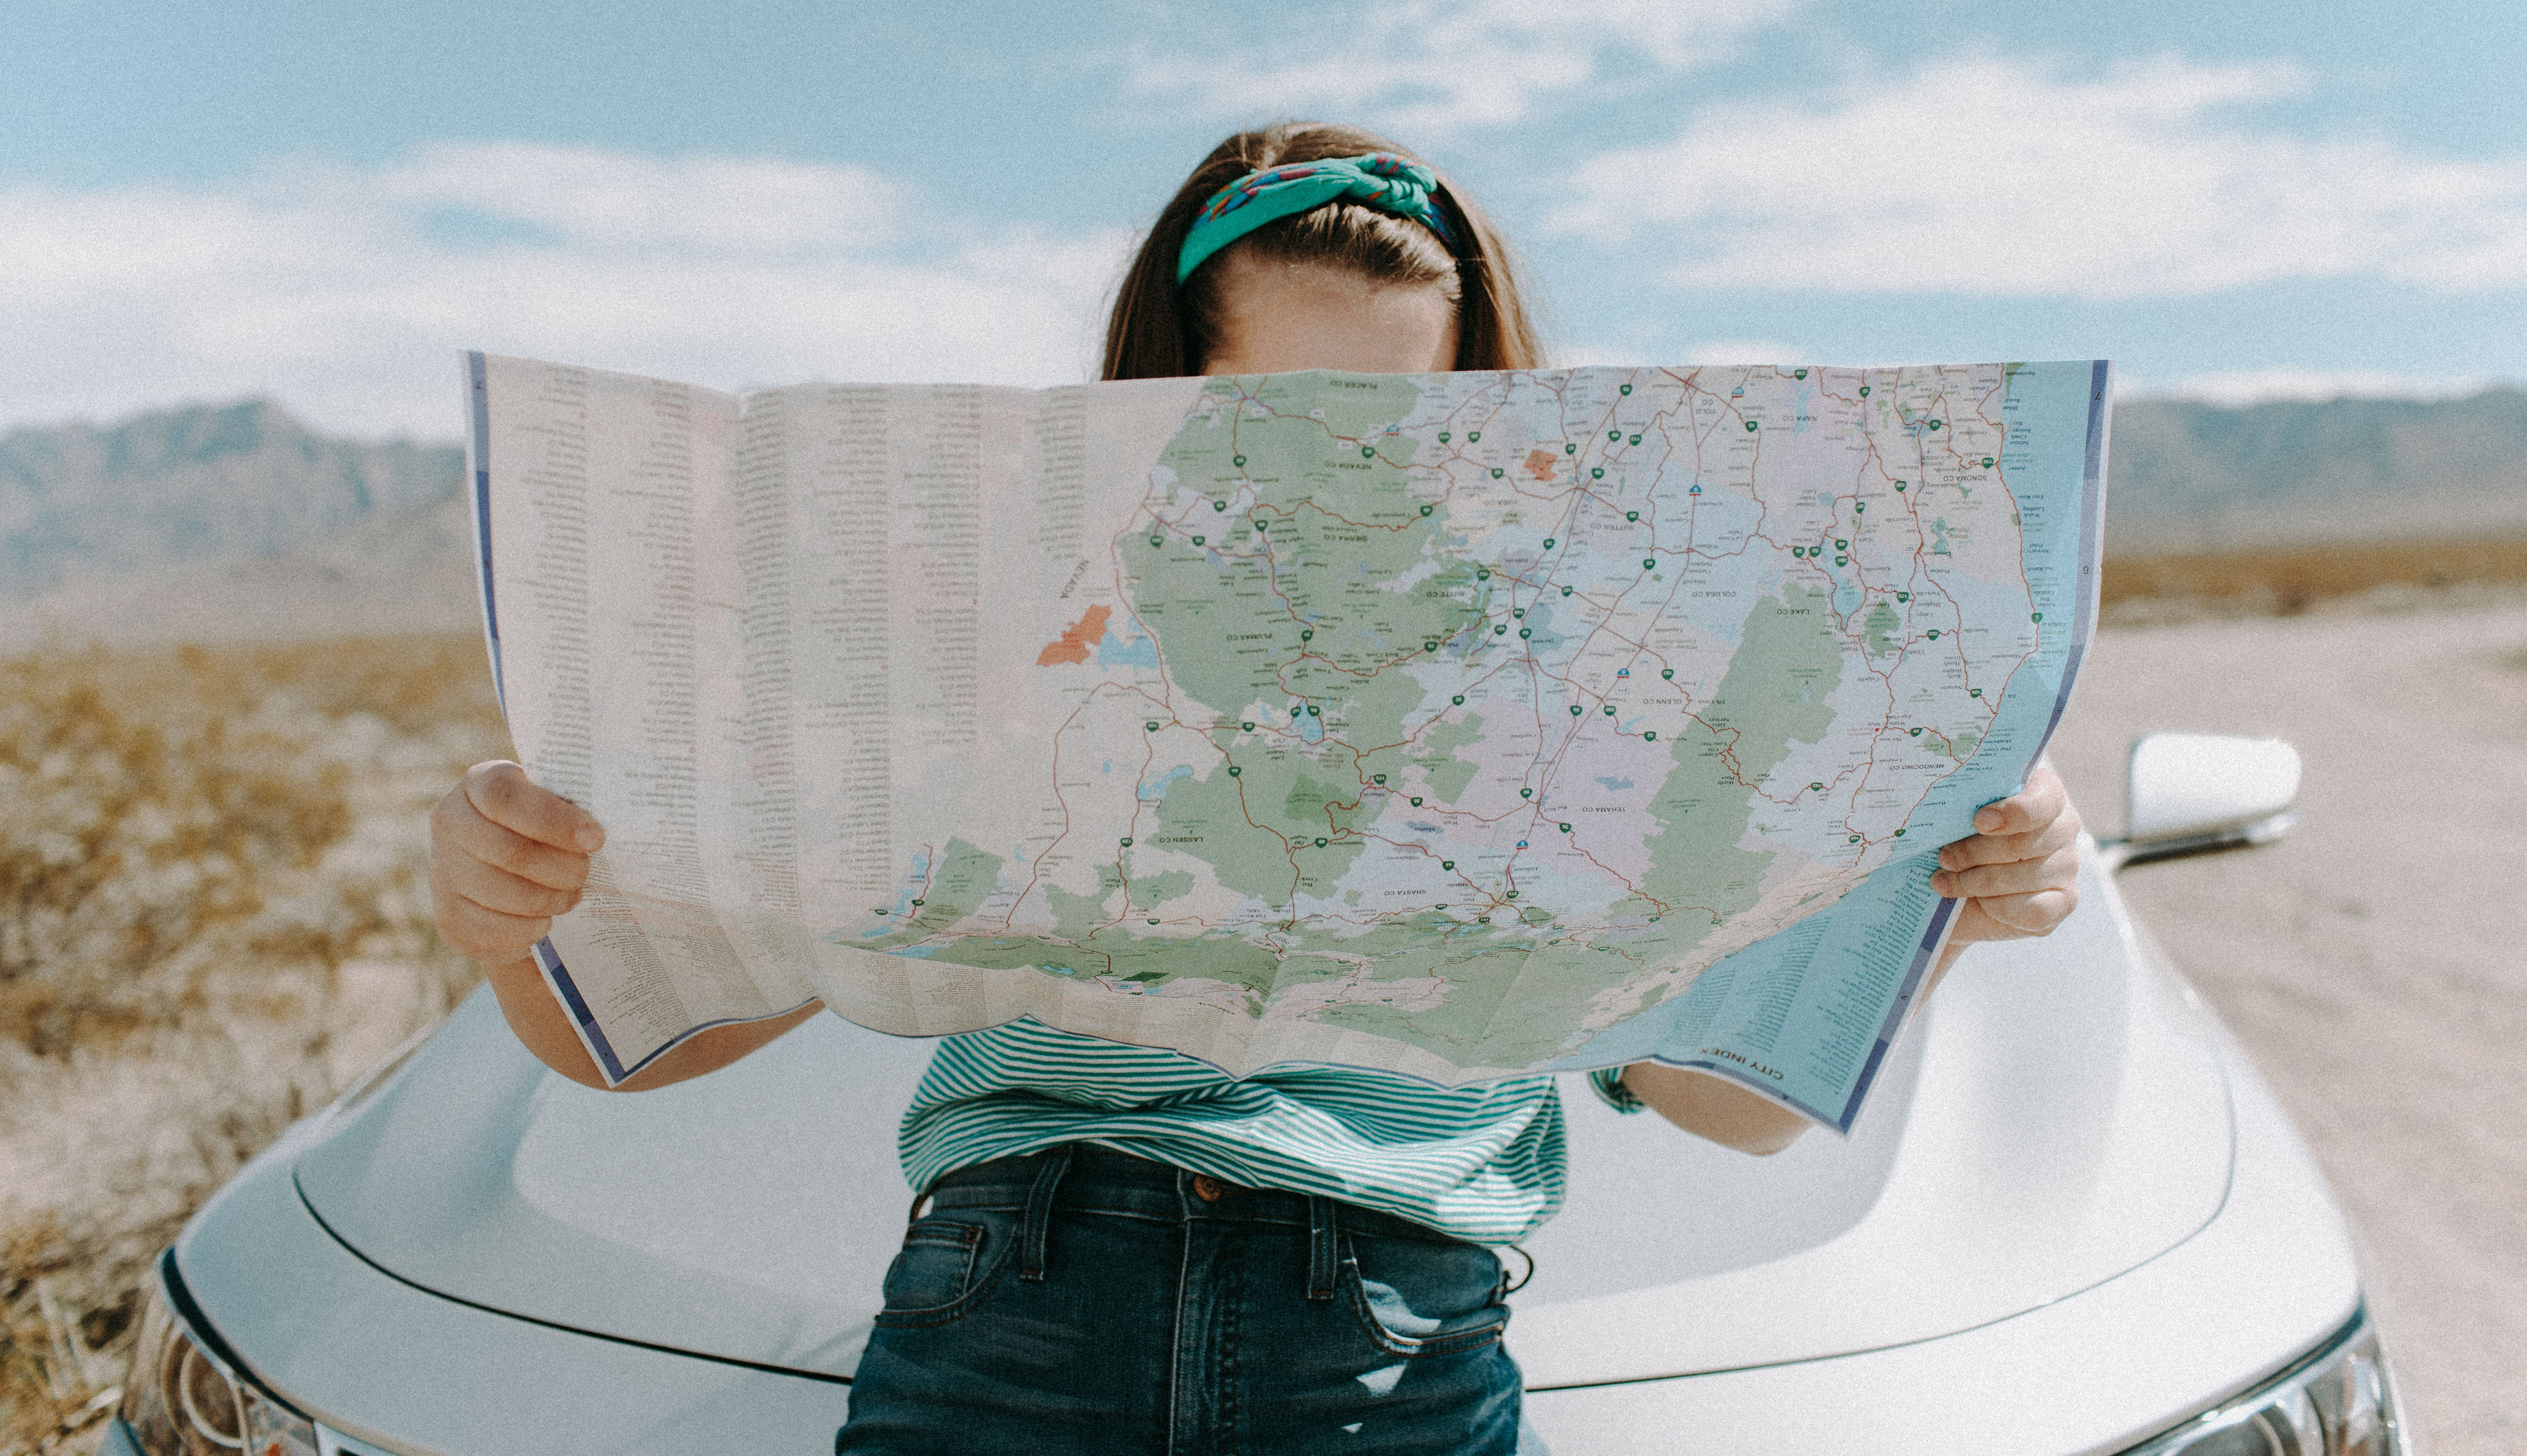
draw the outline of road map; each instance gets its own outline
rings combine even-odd
[[[538,954],[601,1067],[617,1081],[702,1026],[780,1014],[811,1000],[877,1031],[935,1036],[1031,1015],[1065,1030],[1178,1050],[1238,1074],[1289,1061],[1365,1066],[1449,1084],[1654,1059],[1713,1069],[1846,1130],[1946,933],[1954,907],[1929,890],[1935,851],[2024,780],[2066,702],[2093,621],[2109,389],[2103,361],[1870,369],[1689,366],[1384,376],[1319,373],[1067,387],[804,386],[744,394],[480,353],[468,357],[478,532],[494,672],[522,763],[609,828],[588,895]]]

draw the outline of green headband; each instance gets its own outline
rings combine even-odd
[[[1216,192],[1201,209],[1181,247],[1177,271],[1179,285],[1209,256],[1264,225],[1348,195],[1384,211],[1419,222],[1455,250],[1455,239],[1435,197],[1438,182],[1427,168],[1388,152],[1370,152],[1358,157],[1287,164],[1250,174]]]

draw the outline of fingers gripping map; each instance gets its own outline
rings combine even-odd
[[[1177,1049],[1238,1073],[1291,1060],[1375,1066],[1448,1083],[1653,1058],[1719,1070],[1846,1128],[1951,916],[1927,886],[1935,851],[2023,779],[2065,702],[2092,617],[2106,399],[2102,363],[1868,369],[1739,367],[1148,381],[1049,390],[819,385],[735,396],[663,382],[477,354],[470,359],[487,611],[506,711],[530,774],[595,812],[610,834],[584,906],[556,922],[542,961],[613,1078],[703,1024],[778,1014],[812,998],[875,1030],[937,1035],[1030,1015],[1068,1030]]]

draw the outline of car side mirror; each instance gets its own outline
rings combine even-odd
[[[2302,771],[2298,754],[2290,744],[2279,740],[2160,732],[2136,739],[2131,753],[2125,837],[2109,846],[2117,866],[2261,845],[2277,840],[2297,822],[2295,805]]]

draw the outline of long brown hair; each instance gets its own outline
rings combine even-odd
[[[1210,257],[1179,286],[1175,276],[1181,247],[1198,212],[1216,191],[1248,174],[1281,164],[1388,152],[1419,162],[1412,152],[1364,130],[1332,124],[1293,122],[1238,133],[1225,139],[1197,166],[1158,217],[1121,285],[1108,328],[1103,379],[1182,377],[1198,372],[1219,338],[1221,259],[1236,253],[1261,261],[1318,264],[1340,269],[1383,285],[1439,285],[1457,306],[1459,370],[1538,368],[1542,352],[1519,290],[1514,260],[1482,212],[1442,177],[1435,197],[1458,240],[1453,251],[1428,227],[1345,198],[1264,225]]]

